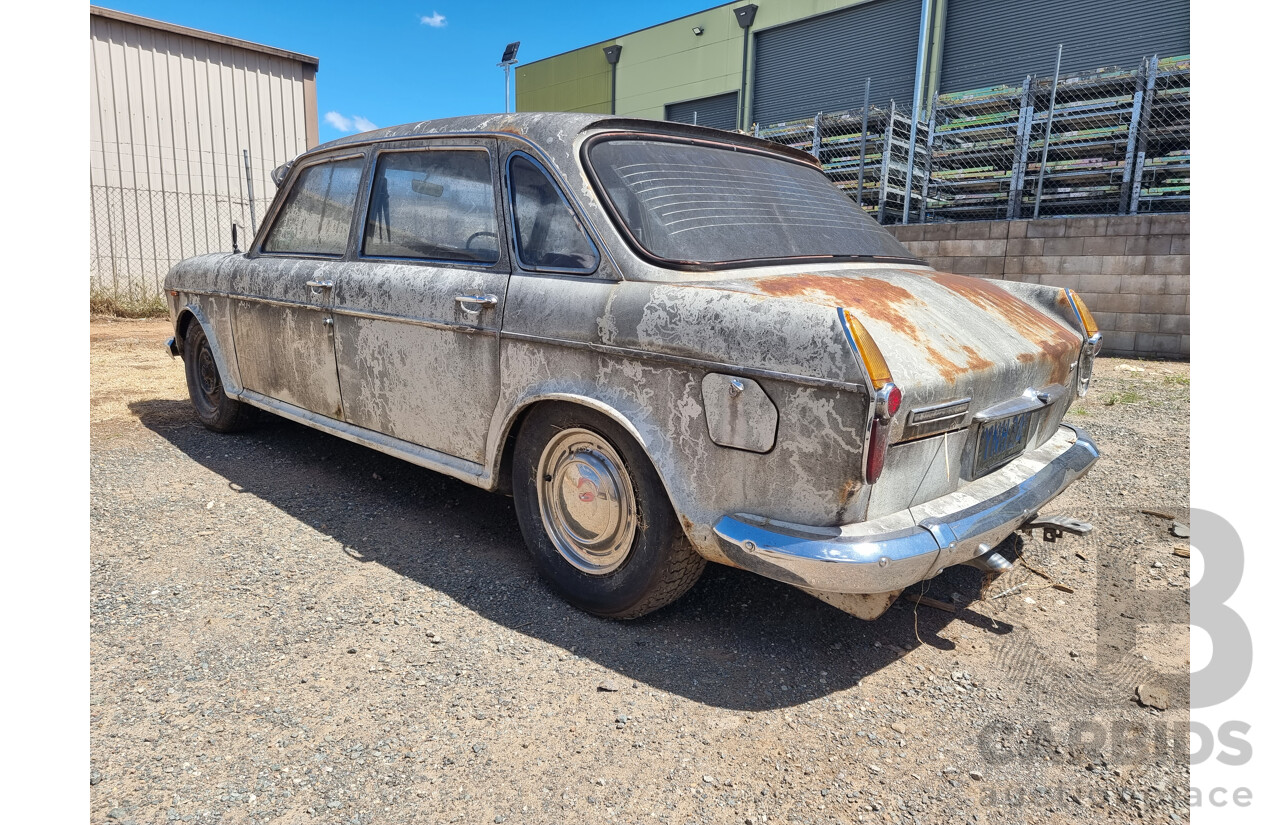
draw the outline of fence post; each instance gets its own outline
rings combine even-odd
[[[1132,195],[1131,186],[1134,172],[1133,163],[1136,147],[1138,128],[1142,113],[1147,69],[1147,59],[1144,55],[1134,81],[1134,99],[1130,114],[1130,121],[1127,134],[1126,149],[1121,185],[1121,195],[1117,215],[1128,214]]]
[[[1032,75],[1027,75],[1024,80],[1020,105],[1014,152],[1014,165],[1011,175],[1010,190],[1006,213],[1006,218],[1010,220],[1021,218],[1021,209],[1024,190],[1028,155],[1030,148],[1030,135],[1034,111],[1034,95],[1032,87]]]
[[[881,140],[882,154],[881,171],[879,187],[878,213],[877,218],[879,223],[884,224],[886,211],[890,168],[890,159],[892,152],[892,142],[894,123],[896,116],[896,103],[891,100],[884,130]]]
[[[822,112],[815,114],[811,145],[811,152],[814,157],[820,159],[821,132],[820,127]]]
[[[857,186],[857,199],[858,207],[862,209],[862,201],[867,133],[869,126],[869,105],[871,85],[871,78],[867,77],[865,86],[861,128],[859,164]]]
[[[1129,214],[1137,214],[1140,204],[1142,178],[1145,162],[1147,138],[1156,79],[1158,74],[1158,57],[1153,55],[1147,65],[1146,90],[1144,97],[1140,121],[1137,132],[1137,140],[1133,163],[1134,171],[1129,201]]]
[[[256,236],[256,216],[254,202],[252,177],[248,150],[244,149],[243,152],[250,215],[252,232]]]
[[[909,221],[912,193],[914,182],[914,167],[916,146],[918,131],[918,106],[921,101],[917,100],[910,114],[911,120],[908,143],[902,224],[907,225]]]
[[[926,222],[927,214],[927,201],[930,179],[932,172],[932,152],[935,136],[938,93],[936,92],[931,110],[924,163],[924,171],[922,181],[922,191],[920,201],[918,222],[922,223]]]
[[[1053,122],[1054,113],[1056,102],[1056,92],[1058,83],[1063,45],[1059,44],[1051,93],[1044,134],[1040,165],[1038,172],[1036,194],[1033,211],[1033,219],[1038,218],[1040,209],[1044,176]]]

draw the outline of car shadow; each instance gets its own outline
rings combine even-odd
[[[511,500],[318,431],[269,415],[252,431],[222,436],[201,428],[186,401],[148,400],[129,404],[143,424],[195,461],[242,489],[339,542],[350,558],[378,564],[445,595],[491,621],[589,659],[629,679],[712,706],[753,711],[792,706],[849,688],[922,644],[955,651],[955,643],[942,635],[1008,634],[1012,626],[959,604],[956,613],[914,606],[904,599],[875,622],[861,621],[786,585],[722,565],[710,565],[699,583],[678,602],[649,616],[626,622],[604,620],[571,608],[539,581],[527,557]],[[976,599],[983,575],[964,566],[951,568],[927,584],[929,592],[944,599],[955,591]]]

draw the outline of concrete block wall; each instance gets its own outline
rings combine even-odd
[[[929,261],[936,269],[991,278],[1040,283],[1074,289],[1082,296],[1104,334],[1104,353],[1123,356],[1189,358],[1190,352],[1189,294],[1190,290],[1189,215],[1178,214],[925,224],[887,227],[910,251]]]

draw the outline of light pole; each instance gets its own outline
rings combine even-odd
[[[520,45],[520,40],[507,45],[504,51],[501,62],[497,65],[504,69],[505,112],[509,113],[511,110],[510,97],[510,70],[511,66],[517,63],[516,56],[517,51]]]

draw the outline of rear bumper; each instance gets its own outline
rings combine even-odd
[[[932,576],[944,568],[979,556],[1019,528],[1091,467],[1101,454],[1085,430],[1063,424],[1049,441],[993,473],[969,483],[954,493],[872,521],[830,528],[795,525],[744,514],[722,517],[714,528],[726,554],[739,567],[809,590],[837,593],[879,593],[896,591]]]

